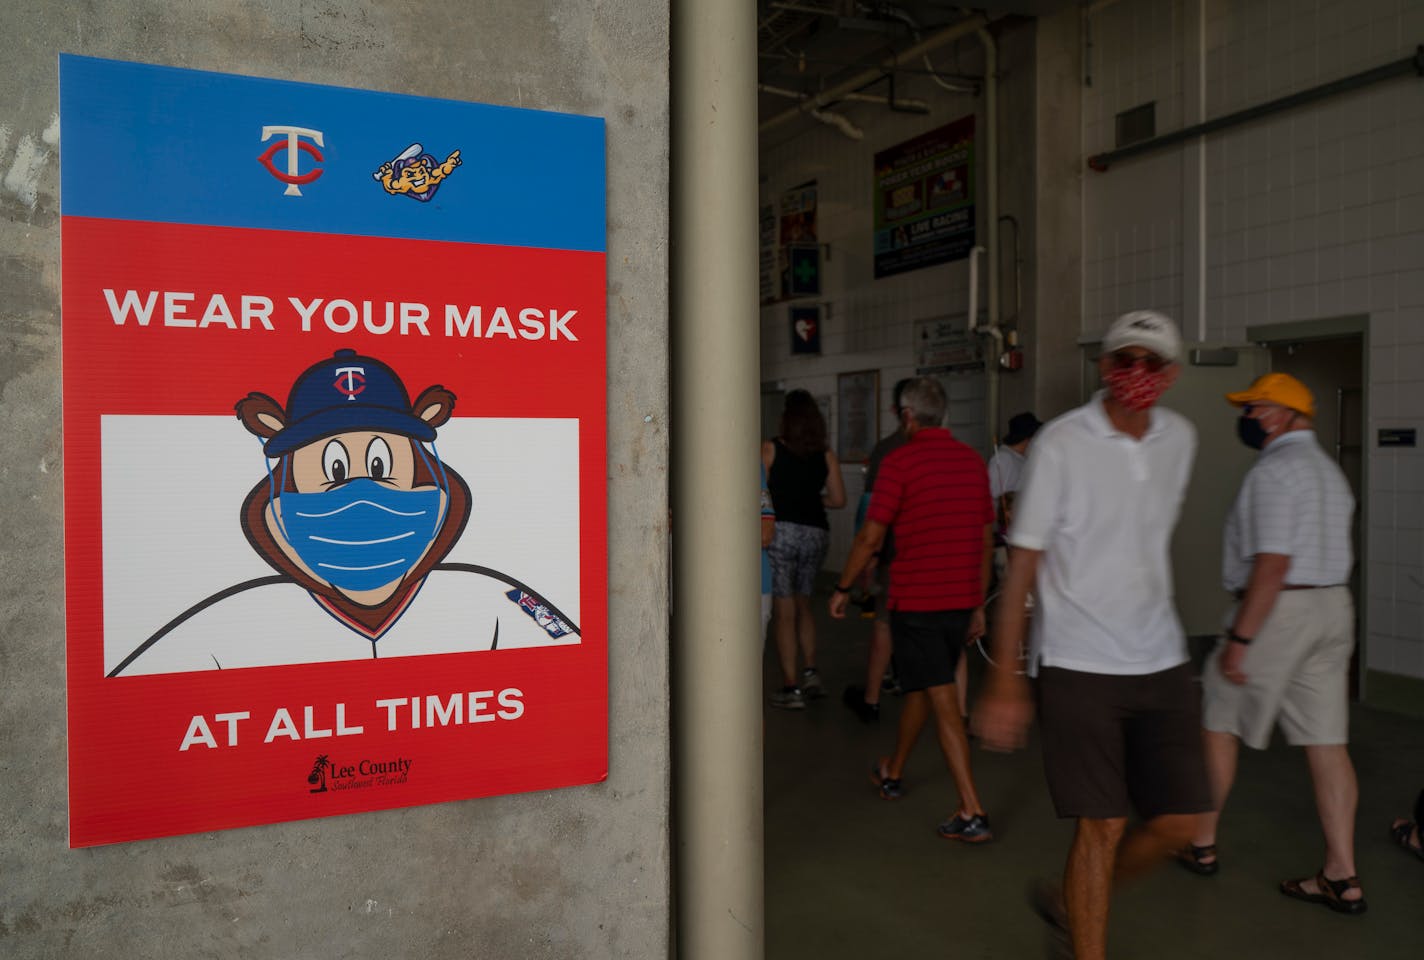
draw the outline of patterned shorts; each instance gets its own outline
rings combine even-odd
[[[777,521],[774,536],[768,551],[773,571],[773,596],[788,597],[799,594],[809,596],[813,591],[814,580],[826,557],[829,541],[829,532],[823,528],[795,523]]]

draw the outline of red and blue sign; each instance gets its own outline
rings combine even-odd
[[[607,769],[606,334],[604,121],[594,118],[66,56],[61,58],[66,593],[71,845],[82,846],[576,785],[604,779]]]

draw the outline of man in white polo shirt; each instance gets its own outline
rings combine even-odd
[[[1234,779],[1240,741],[1255,749],[1266,749],[1277,722],[1290,744],[1304,746],[1325,840],[1324,866],[1315,877],[1281,883],[1283,894],[1348,914],[1364,913],[1366,905],[1355,871],[1353,833],[1359,786],[1347,749],[1349,663],[1355,640],[1354,608],[1347,582],[1352,567],[1351,530],[1354,499],[1342,470],[1319,446],[1313,430],[1314,400],[1307,386],[1285,373],[1260,376],[1247,390],[1226,395],[1242,411],[1236,428],[1243,443],[1262,452],[1244,480],[1225,527],[1222,583],[1239,601],[1228,615],[1227,630],[1203,676],[1206,757],[1215,811],[1200,818],[1196,836],[1179,857],[1187,868],[1204,875],[1218,871],[1215,843],[1219,816]]]
[[[1045,768],[1056,811],[1077,824],[1061,892],[1042,890],[1035,905],[1059,933],[1065,925],[1076,960],[1103,960],[1112,885],[1162,861],[1190,838],[1197,815],[1209,809],[1199,727],[1200,703],[1192,682],[1184,633],[1173,606],[1169,546],[1186,488],[1196,445],[1195,430],[1183,416],[1155,405],[1179,374],[1180,335],[1170,318],[1151,310],[1121,316],[1106,333],[1098,367],[1105,387],[1087,403],[1042,427],[1031,448],[1007,541],[1014,549],[997,613],[994,663],[1012,665],[1024,634],[1025,604],[1031,587],[1036,595],[1030,671],[1037,683]],[[1006,750],[1022,746],[1032,711],[1027,682],[1005,666],[994,668],[977,712],[978,730],[987,748]],[[1134,809],[1144,822],[1127,832],[1127,818]]]

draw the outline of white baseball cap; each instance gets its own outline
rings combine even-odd
[[[1178,362],[1181,349],[1181,336],[1175,323],[1164,314],[1151,310],[1136,310],[1122,315],[1109,328],[1102,341],[1103,353],[1110,353],[1128,346],[1137,346],[1148,350],[1169,361]]]

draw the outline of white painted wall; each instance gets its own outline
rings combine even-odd
[[[1153,305],[1181,318],[1189,339],[1241,341],[1248,326],[1364,314],[1370,317],[1369,443],[1380,426],[1424,426],[1424,82],[1409,76],[1265,118],[1184,146],[1132,159],[1084,179],[1084,333],[1097,333],[1124,309]],[[1112,149],[1116,113],[1155,99],[1159,134],[1412,55],[1424,36],[1424,4],[1412,0],[1136,0],[1103,7],[1088,20],[1090,86],[1083,89],[1084,155]],[[1366,668],[1424,678],[1424,449],[1368,450],[1369,533]]]

